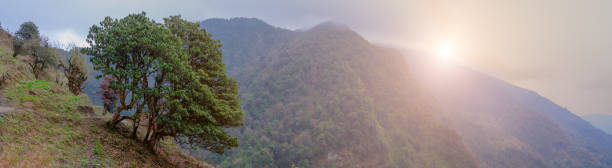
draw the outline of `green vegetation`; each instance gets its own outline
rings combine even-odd
[[[0,111],[0,167],[210,167],[205,163],[198,161],[182,153],[176,146],[174,141],[167,139],[162,140],[162,144],[156,154],[145,148],[138,142],[126,137],[126,126],[120,125],[117,129],[109,130],[104,127],[104,121],[109,119],[108,116],[101,115],[101,107],[92,107],[87,94],[75,95],[66,87],[55,82],[35,78],[27,64],[19,57],[15,58],[10,55],[10,49],[0,44],[0,106],[3,110],[10,106],[10,111]],[[1,36],[0,41],[5,41]]]
[[[164,19],[165,24],[159,24],[148,18],[144,12],[139,14],[132,14],[121,19],[105,18],[100,24],[91,27],[87,40],[91,46],[84,49],[85,53],[90,55],[94,68],[103,74],[97,77],[112,77],[109,88],[113,89],[118,96],[118,105],[113,111],[113,118],[109,122],[110,128],[125,120],[132,122],[132,137],[137,138],[140,125],[146,126],[146,132],[141,140],[152,148],[164,137],[173,137],[182,144],[201,147],[204,149],[218,153],[223,153],[226,149],[238,146],[237,138],[228,135],[224,129],[242,125],[243,113],[240,108],[237,93],[238,88],[235,81],[226,76],[221,54],[219,42],[212,40],[206,32],[198,29],[199,25],[183,20],[178,15]],[[129,111],[133,114],[120,116],[123,111]]]
[[[0,127],[0,131],[3,135],[0,139],[0,145],[2,148],[0,156],[5,161],[0,161],[0,167],[43,167],[48,166],[57,167],[61,165],[66,165],[79,166],[87,160],[83,150],[85,134],[83,131],[73,128],[78,126],[81,120],[81,115],[75,110],[78,105],[87,103],[83,97],[78,97],[71,94],[67,94],[63,89],[51,82],[38,80],[24,81],[9,89],[3,91],[7,97],[18,110],[6,115],[3,119],[4,121]],[[29,162],[22,162],[25,160]]]
[[[42,73],[48,68],[55,67],[59,53],[58,49],[51,47],[49,43],[47,38],[41,37],[35,24],[31,22],[26,22],[21,25],[20,29],[16,33],[17,37],[14,38],[14,56],[21,55],[27,55],[30,59],[26,62],[30,67],[32,72],[36,78],[40,78]]]
[[[258,20],[241,18],[229,20],[214,19],[203,23],[204,28],[224,44],[223,50],[228,67],[228,73],[241,84],[240,97],[246,114],[244,127],[231,129],[231,134],[239,137],[241,146],[222,155],[216,155],[201,151],[192,152],[221,167],[425,167],[477,167],[477,163],[461,143],[461,138],[435,118],[436,110],[426,92],[418,87],[408,73],[402,56],[396,51],[378,47],[372,45],[350,30],[329,28],[324,25],[300,33],[272,27]]]
[[[100,167],[122,167],[125,162],[140,167],[173,167],[169,161],[154,155],[144,148],[140,147],[137,142],[126,138],[119,132],[106,130],[103,126],[102,118],[89,116],[78,111],[78,106],[89,106],[88,98],[84,95],[76,96],[64,88],[59,86],[52,82],[39,80],[24,81],[24,82],[3,91],[13,105],[17,110],[1,117],[0,131],[1,135],[0,140],[0,167],[83,167],[91,164]],[[187,163],[207,166],[184,155],[179,151],[168,152],[167,156],[191,159]],[[94,157],[85,154],[89,152],[93,153]],[[92,147],[88,149],[88,143],[92,143]],[[171,141],[166,144],[173,144]]]
[[[28,22],[24,22],[24,23],[20,25],[20,29],[15,33],[18,39],[27,40],[33,39],[41,37],[40,36],[38,28],[33,22],[29,21]]]
[[[7,50],[0,48],[0,66],[0,81],[0,88],[6,86],[12,85],[17,83],[21,80],[29,80],[34,78],[29,67],[24,63],[9,55]]]
[[[29,21],[20,25],[20,29],[15,33],[17,37],[13,38],[13,43],[14,45],[12,46],[14,51],[13,55],[14,57],[18,55],[19,54],[24,54],[26,49],[25,42],[31,43],[36,41],[38,41],[33,39],[39,39],[39,33],[38,28],[33,22]]]

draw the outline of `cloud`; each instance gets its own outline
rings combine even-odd
[[[70,47],[70,46],[83,47],[87,47],[88,45],[84,37],[80,36],[71,29],[67,29],[59,31],[52,33],[50,39],[55,43],[61,48],[66,49]]]

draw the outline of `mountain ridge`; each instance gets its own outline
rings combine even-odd
[[[606,114],[591,114],[587,115],[583,115],[582,118],[583,118],[594,126],[598,128],[611,135],[612,135],[612,115]]]
[[[606,167],[611,165],[612,142],[611,137],[561,106],[532,91],[515,86],[507,82],[467,68],[451,68],[438,65],[425,58],[426,54],[403,53],[391,48],[374,45],[349,28],[333,23],[323,23],[307,30],[294,31],[276,27],[254,18],[235,18],[231,19],[210,19],[199,23],[213,38],[223,43],[224,60],[229,75],[238,80],[240,87],[240,95],[245,111],[246,123],[244,127],[231,130],[232,134],[240,137],[240,147],[223,155],[217,155],[195,150],[191,154],[223,167],[289,167],[294,165],[301,167],[403,167],[407,166],[430,167]]]
[[[253,31],[245,26],[235,26],[239,20],[229,20],[222,24],[219,20],[201,22],[202,26],[216,39],[223,43],[224,60],[228,66],[228,74],[236,79],[241,87],[240,92],[246,116],[245,127],[238,131],[243,146],[225,156],[203,156],[212,162],[224,166],[288,167],[294,164],[301,167],[337,166],[342,167],[479,167],[460,141],[458,135],[436,119],[436,110],[430,96],[416,85],[404,69],[403,56],[397,51],[374,46],[353,31],[325,25],[305,31],[292,31],[269,28],[255,28],[264,32]],[[271,153],[261,154],[263,150]]]
[[[460,133],[472,151],[476,151],[488,167],[515,167],[519,165],[508,165],[508,160],[516,159],[509,162],[531,163],[533,167],[605,167],[610,166],[610,155],[612,142],[610,136],[595,128],[566,109],[532,91],[515,86],[504,81],[463,67],[452,65],[441,65],[436,61],[420,58],[409,53],[408,58],[419,81],[423,82],[442,103],[445,107],[446,115],[449,120]],[[490,138],[498,139],[499,143],[508,145],[513,144],[508,148],[500,147],[499,144],[485,145],[481,142],[496,142]],[[507,153],[509,148],[524,153],[520,156],[531,156],[528,158],[515,158],[516,154]],[[465,95],[470,95],[471,99],[461,99]],[[479,129],[479,134],[471,131],[475,129]],[[503,141],[515,139],[509,143]]]

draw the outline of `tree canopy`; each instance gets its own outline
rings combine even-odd
[[[19,39],[20,38],[26,40],[36,38],[40,37],[39,36],[39,32],[38,28],[33,22],[29,21],[28,22],[24,22],[24,23],[20,25],[20,29],[15,33]]]
[[[147,132],[142,140],[153,147],[162,137],[173,137],[179,142],[201,147],[217,153],[222,153],[227,149],[238,145],[237,139],[227,134],[225,129],[242,125],[243,113],[239,106],[238,87],[234,80],[226,76],[225,67],[222,61],[221,45],[218,41],[212,40],[205,30],[198,29],[198,24],[186,21],[177,16],[173,16],[165,19],[165,24],[157,23],[147,17],[144,12],[139,14],[133,14],[121,19],[114,19],[107,17],[99,24],[91,27],[86,41],[91,45],[83,51],[92,56],[91,61],[95,70],[99,70],[103,75],[97,77],[109,76],[114,79],[110,84],[110,88],[116,90],[118,97],[118,104],[109,125],[113,127],[118,123],[125,119],[134,121],[133,130],[134,138],[142,120],[146,120]],[[129,111],[132,115],[120,116],[122,111]]]

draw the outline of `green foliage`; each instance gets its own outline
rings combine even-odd
[[[28,22],[24,22],[24,23],[20,25],[20,29],[16,32],[15,33],[17,37],[22,39],[27,40],[37,38],[39,38],[39,33],[38,28],[33,22],[29,21]]]
[[[460,138],[430,115],[438,112],[431,108],[431,103],[409,77],[403,57],[394,51],[374,46],[369,43],[350,30],[329,29],[320,27],[309,31],[297,32],[274,28],[256,19],[207,20],[203,26],[224,44],[223,50],[228,67],[228,73],[241,84],[240,97],[246,114],[245,127],[231,129],[230,133],[239,137],[242,146],[223,155],[212,155],[202,151],[202,157],[222,167],[426,167],[444,167],[450,162],[456,167],[477,167],[476,163],[462,145]],[[444,150],[457,151],[451,154]]]
[[[217,153],[222,153],[228,148],[238,146],[237,139],[228,135],[224,128],[240,126],[243,114],[240,109],[237,93],[238,88],[235,81],[226,76],[218,41],[211,40],[209,35],[204,31],[198,29],[199,25],[181,19],[177,16],[164,19],[166,24],[158,24],[146,17],[145,13],[131,15],[118,20],[107,17],[98,25],[91,26],[87,40],[91,47],[85,48],[84,52],[92,56],[91,60],[95,70],[99,70],[103,75],[98,77],[109,76],[114,78],[109,87],[118,91],[119,103],[110,125],[114,125],[125,119],[131,120],[135,123],[140,123],[141,116],[145,116],[148,120],[148,126],[143,141],[150,144],[154,145],[162,138],[167,136],[174,137],[179,142],[204,148]],[[120,116],[120,112],[133,109],[133,114],[129,116]],[[134,136],[136,133],[139,124],[134,124]]]
[[[145,99],[152,98],[144,93],[150,93],[149,79],[159,76],[160,84],[165,81],[167,71],[171,71],[180,56],[177,51],[180,46],[180,40],[171,34],[168,30],[146,17],[144,13],[139,14],[132,14],[124,18],[119,20],[106,17],[100,24],[100,26],[95,25],[91,27],[87,39],[91,47],[82,50],[87,54],[92,55],[91,61],[94,69],[99,71],[104,74],[96,77],[110,76],[116,79],[110,83],[110,88],[117,90],[119,93],[119,105],[114,112],[113,121],[113,125],[121,121],[119,117],[121,111],[130,110],[135,107],[144,107]],[[142,108],[139,108],[138,114],[142,112]]]
[[[28,54],[28,50],[32,50],[32,43],[36,43],[40,41],[40,35],[38,29],[38,28],[33,22],[29,21],[20,25],[20,29],[16,32],[16,36],[13,40],[13,47],[14,51],[13,56],[15,56],[19,54]]]
[[[188,65],[184,65],[180,68],[186,68],[179,73],[183,76],[169,82],[176,87],[176,91],[172,92],[168,92],[168,97],[177,97],[178,99],[171,99],[168,102],[169,113],[160,117],[161,122],[157,123],[169,128],[168,131],[173,131],[182,136],[176,139],[181,143],[201,147],[217,153],[223,153],[225,149],[238,146],[238,142],[236,138],[232,137],[225,132],[224,128],[240,126],[243,118],[243,113],[239,106],[238,89],[237,83],[226,75],[225,66],[222,61],[222,55],[220,50],[221,44],[217,41],[211,39],[209,34],[204,30],[199,30],[199,24],[186,21],[177,16],[173,16],[165,19],[165,25],[171,32],[182,40],[183,47],[183,51],[187,56],[187,61]]]

